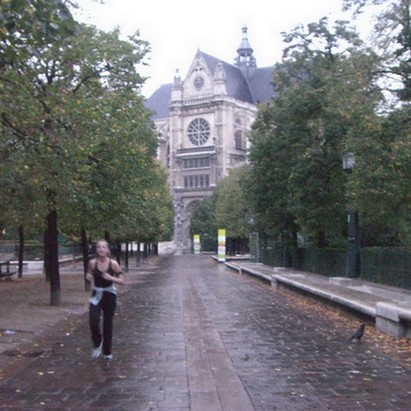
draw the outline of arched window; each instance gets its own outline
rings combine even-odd
[[[245,149],[244,144],[243,138],[243,134],[241,130],[237,130],[235,133],[235,148],[239,150],[243,150]]]

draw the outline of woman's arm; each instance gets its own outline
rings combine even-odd
[[[94,278],[92,273],[95,267],[95,259],[91,259],[88,264],[88,268],[86,274],[86,279],[89,281],[93,281]]]

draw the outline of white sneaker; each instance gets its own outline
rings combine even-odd
[[[107,361],[111,361],[113,359],[113,355],[111,354],[109,355],[104,355],[104,359]]]
[[[94,348],[92,351],[92,357],[93,359],[97,359],[101,354],[102,350],[102,342],[99,347]]]

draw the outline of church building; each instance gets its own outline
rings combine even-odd
[[[177,73],[172,84],[161,85],[146,101],[146,105],[153,113],[152,119],[155,123],[159,138],[159,159],[168,172],[170,186],[174,201],[175,216],[174,239],[179,252],[191,252],[192,242],[189,233],[190,222],[192,214],[203,199],[211,195],[223,177],[227,176],[231,169],[247,161],[248,137],[252,124],[256,117],[258,104],[269,102],[273,93],[273,67],[258,68],[248,39],[247,28],[243,26],[241,42],[233,65],[198,50],[184,79]]]

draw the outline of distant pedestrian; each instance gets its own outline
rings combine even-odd
[[[107,240],[98,240],[96,244],[96,257],[89,261],[86,278],[94,283],[92,291],[92,295],[89,301],[89,323],[93,345],[92,358],[98,358],[102,352],[105,359],[110,361],[113,357],[112,352],[113,321],[117,300],[117,291],[114,285],[124,285],[124,280],[121,268],[117,261],[110,259],[110,248]],[[100,322],[101,312],[103,312],[103,334],[100,330]]]

